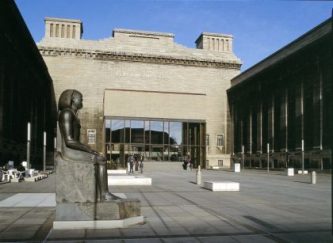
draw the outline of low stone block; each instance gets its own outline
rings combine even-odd
[[[240,184],[237,182],[232,182],[228,181],[224,182],[218,181],[205,181],[204,184],[204,188],[208,189],[212,191],[239,191],[240,189]]]
[[[18,183],[19,182],[19,178],[15,177],[16,178],[12,178],[11,177],[10,182]]]
[[[110,174],[126,174],[127,172],[128,171],[124,169],[121,169],[117,170],[107,170],[107,173]]]
[[[239,173],[241,169],[240,168],[240,163],[235,163],[234,166],[234,172],[235,172]]]
[[[298,174],[308,174],[308,171],[306,170],[305,169],[302,173],[302,170],[298,170]]]
[[[152,178],[144,177],[126,176],[108,176],[108,185],[111,186],[120,185],[124,186],[129,185],[135,186],[136,185],[152,185]]]
[[[81,229],[102,229],[121,228],[125,228],[135,224],[140,224],[144,223],[144,217],[142,216],[136,216],[138,217],[134,217],[118,220],[110,220],[88,221],[54,221],[53,225],[53,229],[59,230],[63,230],[70,229],[68,230]]]

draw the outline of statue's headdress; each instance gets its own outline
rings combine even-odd
[[[71,107],[72,102],[72,98],[74,94],[80,94],[82,97],[82,94],[78,91],[74,89],[68,89],[64,91],[63,91],[59,98],[58,107],[59,111],[63,110],[63,109]]]

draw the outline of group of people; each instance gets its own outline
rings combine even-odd
[[[129,173],[134,173],[133,167],[134,169],[135,167],[135,171],[138,171],[140,168],[140,172],[143,173],[143,163],[144,157],[140,154],[133,154],[128,157],[129,168]]]

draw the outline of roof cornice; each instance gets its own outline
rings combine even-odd
[[[174,38],[175,36],[175,35],[171,33],[159,32],[145,31],[141,30],[123,29],[117,28],[113,30],[113,34],[112,34],[114,37],[114,33],[121,33],[137,35],[155,36],[158,37],[165,37]]]
[[[92,50],[69,48],[64,48],[52,47],[38,46],[40,53],[44,56],[51,56],[55,57],[60,56],[66,56],[80,58],[90,59],[94,60],[113,61],[139,62],[157,64],[171,65],[175,65],[194,66],[199,67],[218,68],[235,69],[240,70],[241,64],[237,62],[229,61],[224,61],[204,59],[196,59],[188,57],[175,57],[163,55],[157,55],[136,53],[124,52],[101,51],[97,50]]]

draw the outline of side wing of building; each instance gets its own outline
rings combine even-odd
[[[245,166],[254,167],[267,167],[267,153],[270,153],[270,166],[279,168],[292,167],[300,169],[327,169],[331,168],[332,124],[332,87],[333,83],[332,70],[332,19],[329,19],[254,66],[233,79],[232,86],[228,91],[228,95],[232,112],[233,126],[235,159],[239,158],[244,151],[245,155]]]
[[[43,133],[46,132],[47,136],[47,162],[53,163],[53,145],[55,132],[57,111],[56,110],[55,96],[52,81],[46,66],[26,25],[14,1],[8,0],[0,2],[0,111],[0,165],[2,166],[9,161],[14,161],[15,168],[23,161],[27,161],[27,138],[28,122],[31,126],[30,141],[31,148],[30,155],[31,167],[37,169],[42,169],[43,165]]]

